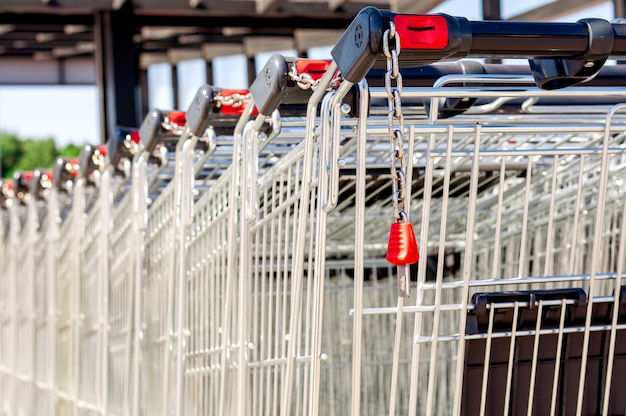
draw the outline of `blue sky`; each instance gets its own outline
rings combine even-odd
[[[16,133],[20,136],[38,139],[53,137],[60,147],[68,143],[83,144],[99,142],[99,128],[97,90],[95,86],[5,86],[0,88],[0,132]],[[246,64],[243,55],[216,59],[214,63],[214,77],[215,85],[225,88],[243,88],[247,86]],[[166,109],[172,109],[169,66],[165,64],[151,66],[149,73],[150,106]],[[182,107],[186,107],[197,90],[205,82],[204,63],[196,61],[189,61],[179,65],[179,82],[180,94],[179,101]],[[481,0],[448,0],[432,11],[476,19],[480,19],[482,14]],[[550,1],[543,0],[503,0],[502,12],[504,19]],[[611,1],[559,20],[574,21],[584,17],[597,17],[610,19],[614,17]],[[330,51],[329,47],[308,51],[311,58],[328,58]],[[256,58],[257,68],[262,67],[271,53],[262,54]],[[290,51],[281,51],[288,55]]]

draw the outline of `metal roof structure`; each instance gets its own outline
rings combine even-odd
[[[193,59],[204,59],[207,63],[207,83],[212,81],[211,60],[220,56],[243,54],[249,59],[249,78],[254,78],[254,56],[260,52],[293,49],[303,56],[310,47],[333,45],[360,9],[368,5],[411,13],[427,13],[445,0],[0,0],[0,85],[19,84],[97,84],[100,94],[101,137],[106,138],[115,125],[137,125],[147,108],[147,68],[154,63],[169,62],[175,72],[177,62]],[[546,21],[607,1],[603,0],[556,0],[510,19]],[[501,19],[501,0],[482,0],[484,19]],[[614,0],[616,16],[624,16],[626,0]]]

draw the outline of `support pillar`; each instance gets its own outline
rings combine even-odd
[[[140,122],[139,111],[141,107],[139,89],[139,54],[133,40],[136,30],[133,17],[131,2],[126,2],[119,10],[97,12],[95,18],[96,66],[97,82],[99,93],[100,121],[101,142],[105,142],[110,136],[116,126],[138,126]]]
[[[182,110],[178,107],[180,103],[179,92],[178,68],[176,63],[171,63],[171,82],[173,101],[172,99],[173,109],[178,110]]]
[[[205,63],[206,83],[209,85],[214,85],[214,76],[213,65],[211,60],[206,60]]]
[[[150,110],[149,105],[148,80],[148,76],[147,69],[142,68],[139,72],[139,79],[140,99],[139,106],[140,104],[139,116],[142,120],[149,111]]]
[[[247,57],[247,66],[248,82],[248,86],[252,85],[252,84],[256,78],[256,72],[255,57],[253,56],[251,57]]]
[[[502,20],[501,13],[501,7],[500,0],[482,0],[483,8],[483,20]]]
[[[616,18],[626,18],[626,0],[614,0],[614,13]]]
[[[483,10],[483,20],[502,20],[501,11],[501,5],[500,0],[482,0]],[[502,63],[501,59],[490,58],[485,61],[487,63]]]

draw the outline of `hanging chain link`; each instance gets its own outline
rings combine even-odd
[[[251,99],[251,95],[249,93],[245,94],[234,93],[227,96],[218,95],[213,98],[214,102],[216,103],[217,107],[226,106],[232,107],[234,108],[238,108],[246,104]]]
[[[385,86],[388,99],[388,127],[391,149],[390,171],[392,179],[392,194],[393,212],[396,222],[402,223],[408,221],[408,199],[406,193],[406,159],[403,136],[404,128],[404,117],[402,111],[401,97],[402,91],[402,76],[399,70],[398,57],[400,53],[400,39],[394,25],[391,21],[390,28],[385,31],[383,38],[383,51],[387,59],[385,78]]]
[[[131,153],[133,155],[137,154],[139,150],[139,142],[134,140],[130,134],[129,134],[124,137],[123,145],[127,151]]]
[[[391,148],[390,157],[390,170],[392,185],[392,198],[394,221],[392,225],[390,236],[390,244],[393,248],[392,252],[388,251],[388,260],[397,265],[398,281],[398,297],[403,298],[410,296],[410,265],[419,259],[413,229],[408,217],[410,195],[408,195],[407,188],[406,174],[407,166],[404,148],[404,118],[401,105],[402,85],[402,77],[399,70],[400,39],[393,22],[390,22],[390,28],[385,31],[383,38],[383,51],[386,57],[385,87],[388,98],[388,130]],[[400,252],[394,251],[400,248]]]
[[[298,87],[304,90],[308,90],[309,89],[314,90],[317,86],[319,84],[319,80],[313,79],[311,75],[307,73],[298,73],[295,65],[292,65],[290,69],[289,76],[292,81],[296,83]]]
[[[171,134],[176,136],[180,136],[184,130],[184,126],[181,126],[174,122],[166,118],[166,120],[161,123],[161,127],[167,132]]]
[[[168,132],[168,133],[176,136],[180,136],[183,132],[184,128],[184,123],[179,125],[177,121],[170,119],[170,115],[168,114],[164,119],[161,125],[164,131]]]
[[[97,148],[96,148],[93,153],[91,158],[94,165],[101,170],[104,169],[106,160],[106,148],[102,146]]]
[[[307,73],[298,73],[296,66],[292,65],[288,74],[291,81],[295,82],[297,86],[303,90],[315,90],[319,84],[321,79],[314,79],[313,76]],[[339,85],[342,81],[340,75],[336,74],[328,88],[332,88]]]

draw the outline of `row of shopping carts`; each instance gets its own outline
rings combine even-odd
[[[150,111],[139,129],[119,128],[105,146],[84,148],[78,160],[59,159],[53,170],[22,173],[2,184],[0,240],[3,270],[0,276],[0,413],[4,415],[263,415],[496,414],[623,415],[626,411],[626,284],[622,281],[626,255],[626,104],[623,66],[604,66],[606,58],[625,56],[623,26],[597,20],[566,24],[475,22],[443,15],[412,16],[365,8],[333,49],[333,62],[272,56],[248,91],[202,86],[186,112]],[[436,63],[465,56],[530,58],[530,67],[475,62]]]

